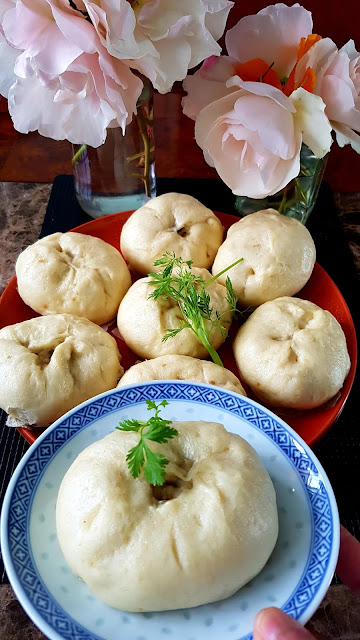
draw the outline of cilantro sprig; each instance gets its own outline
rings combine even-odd
[[[174,299],[177,303],[184,318],[177,329],[168,329],[161,340],[165,341],[181,332],[185,328],[189,328],[195,333],[210,355],[215,364],[223,366],[221,358],[211,344],[210,336],[215,327],[219,328],[223,336],[227,333],[222,318],[226,314],[235,312],[237,300],[229,277],[226,278],[227,300],[229,307],[224,313],[214,312],[211,305],[210,296],[206,290],[209,285],[234,266],[244,260],[241,258],[207,281],[191,272],[192,260],[185,261],[180,257],[176,257],[174,253],[166,252],[161,258],[154,262],[154,266],[161,266],[162,270],[150,273],[150,284],[156,287],[149,297],[155,300],[161,297]]]
[[[155,415],[151,417],[148,421],[132,420],[125,420],[119,423],[118,430],[130,432],[137,432],[140,436],[140,440],[138,444],[129,450],[126,458],[130,472],[133,478],[137,478],[143,468],[146,481],[152,485],[163,485],[166,473],[165,469],[169,461],[161,453],[153,452],[150,448],[146,441],[151,441],[160,443],[164,443],[178,435],[178,431],[172,427],[170,427],[171,421],[163,419],[159,415],[161,408],[169,404],[166,400],[161,401],[158,405],[152,400],[146,400],[148,410],[155,410]]]

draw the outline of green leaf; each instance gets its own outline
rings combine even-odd
[[[227,300],[232,310],[235,311],[237,306],[237,297],[234,292],[231,280],[230,279],[227,275],[226,282],[227,296]]]
[[[155,402],[155,401],[148,399],[146,401],[148,411],[149,410],[157,410],[157,406]]]
[[[134,420],[123,420],[125,421],[119,423],[119,426],[116,427],[116,429],[124,431],[132,431],[137,432],[143,427],[145,423],[140,421]]]
[[[166,473],[165,470],[166,467],[169,462],[162,454],[152,452],[146,444],[145,446],[146,462],[145,466],[144,471],[145,478],[149,484],[154,485],[163,485]]]
[[[152,441],[160,443],[164,443],[178,435],[177,430],[170,426],[172,421],[164,419],[159,416],[161,407],[165,407],[169,404],[165,399],[157,404],[154,400],[149,400],[146,400],[148,410],[155,411],[155,415],[150,417],[148,421],[132,420],[123,420],[116,429],[123,431],[129,431],[140,432],[140,440],[137,445],[131,448],[128,452],[126,458],[130,472],[133,478],[137,478],[144,467],[144,471],[145,479],[151,484],[163,484],[165,476],[165,468],[169,461],[161,454],[152,451],[147,444],[146,440]]]
[[[178,435],[177,430],[169,426],[172,422],[163,420],[160,423],[159,419],[152,418],[149,425],[149,429],[146,434],[147,440],[155,441],[160,443],[164,443]]]
[[[185,328],[191,328],[189,324],[187,323],[182,323],[179,328],[175,329],[167,329],[165,334],[164,334],[162,338],[162,342],[164,342],[170,338],[173,337],[179,333]]]
[[[126,458],[130,472],[133,478],[137,478],[139,475],[142,468],[144,464],[144,444],[141,439],[137,445],[130,449],[126,457]]]

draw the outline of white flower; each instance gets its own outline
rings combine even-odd
[[[184,79],[189,69],[195,66],[211,55],[220,55],[221,49],[216,41],[222,36],[229,12],[234,3],[227,0],[134,0],[84,0],[87,11],[103,43],[111,55],[119,59],[131,60],[131,66],[149,78],[155,88],[162,93],[169,91],[175,81]]]
[[[66,139],[74,143],[98,147],[105,141],[107,126],[121,126],[124,132],[136,109],[136,103],[142,89],[142,82],[130,69],[128,62],[112,58],[102,44],[94,27],[83,15],[60,0],[37,0],[31,3],[27,0],[1,0],[0,17],[0,92],[8,98],[9,111],[16,129],[24,134],[37,129],[41,135],[58,140]]]

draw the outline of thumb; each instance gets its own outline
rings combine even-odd
[[[288,616],[279,609],[271,607],[272,608],[263,609],[256,615],[254,623],[254,640],[314,640],[314,638],[305,628],[292,618]]]

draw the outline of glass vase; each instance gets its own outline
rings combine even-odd
[[[154,148],[153,91],[151,84],[146,78],[142,78],[144,87],[137,103],[137,113],[127,127],[124,136],[120,127],[107,129],[107,136],[104,144],[96,149],[86,145],[72,145],[73,149],[72,161],[76,196],[80,205],[91,217],[95,218],[114,213],[139,208],[151,198],[156,196]]]
[[[317,158],[309,148],[303,144],[301,148],[300,159],[300,171],[298,176],[276,194],[262,199],[255,199],[244,196],[235,196],[235,209],[239,215],[244,216],[263,209],[272,208],[277,210],[282,214],[296,219],[305,225],[312,211],[316,201],[323,176],[327,160],[327,155],[323,158]]]

